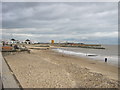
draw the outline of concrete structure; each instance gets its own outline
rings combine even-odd
[[[1,66],[2,74],[1,75],[2,79],[2,83],[4,88],[18,88],[18,90],[21,90],[19,89],[20,87],[20,86],[16,79],[14,74],[13,73],[10,69],[10,68],[5,60],[2,56],[1,51],[0,53],[0,57],[1,61],[0,64],[2,67]]]

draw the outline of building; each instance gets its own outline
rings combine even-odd
[[[12,38],[8,43],[9,44],[16,44],[21,43],[19,41]]]
[[[31,41],[28,39],[26,39],[25,42],[25,44],[31,44]]]

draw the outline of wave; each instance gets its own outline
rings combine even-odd
[[[104,55],[100,55],[93,53],[91,53],[87,52],[88,53],[78,52],[72,51],[61,49],[53,49],[54,51],[65,54],[69,55],[73,55],[81,57],[89,58],[93,60],[96,60],[104,62],[105,58],[107,58],[108,63],[114,65],[118,65],[118,56],[112,56]]]

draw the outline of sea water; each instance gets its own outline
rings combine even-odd
[[[106,48],[104,49],[97,49],[83,48],[77,48],[79,47],[73,48],[68,47],[66,48],[58,48],[53,50],[60,53],[62,53],[72,55],[74,55],[80,57],[91,58],[91,60],[97,60],[103,62],[105,62],[105,58],[107,58],[107,63],[111,64],[112,65],[118,66],[118,56],[119,58],[118,49],[118,45],[103,45],[101,46]]]

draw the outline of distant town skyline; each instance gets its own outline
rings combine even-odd
[[[91,43],[112,44],[117,44],[118,40],[118,3],[116,2],[65,2],[57,2],[59,3],[51,2],[3,2],[2,5],[2,38],[5,39],[9,39],[14,38],[18,40],[23,40],[28,39],[40,42],[49,42],[50,40],[61,41],[81,42],[86,43]]]

